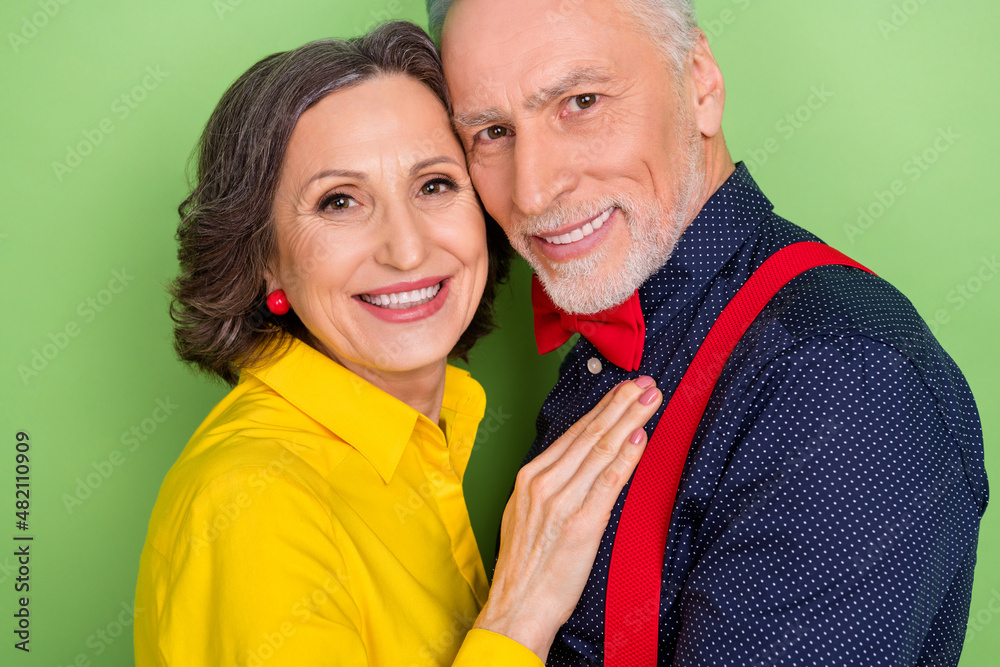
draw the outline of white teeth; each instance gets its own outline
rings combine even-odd
[[[595,219],[576,229],[571,232],[562,234],[557,236],[542,236],[543,239],[550,243],[559,245],[572,243],[581,240],[599,230],[609,218],[614,210],[614,207],[606,211]]]
[[[606,221],[608,220],[614,209],[610,209],[600,216],[591,223],[595,231],[601,228]]]
[[[359,298],[368,303],[382,308],[397,309],[407,309],[419,306],[434,299],[442,288],[442,283],[433,286],[405,292],[377,295],[362,294]]]

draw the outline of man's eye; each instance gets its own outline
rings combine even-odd
[[[570,111],[581,111],[590,107],[597,101],[597,94],[582,94],[570,98],[568,105]]]
[[[325,199],[321,204],[321,209],[344,210],[353,206],[357,206],[357,202],[350,196],[339,194],[335,194]]]
[[[477,133],[475,138],[486,141],[495,141],[507,137],[509,134],[509,130],[503,126],[495,125],[496,126],[491,126]]]

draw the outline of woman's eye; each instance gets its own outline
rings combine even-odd
[[[495,141],[507,137],[509,134],[509,130],[503,126],[495,125],[496,126],[491,126],[477,133],[475,138],[486,141]]]
[[[322,209],[343,210],[357,205],[357,202],[351,197],[346,195],[336,194],[324,200],[321,206]]]
[[[581,111],[590,107],[597,101],[597,94],[582,94],[570,98],[568,105],[571,112]]]
[[[443,178],[438,178],[427,182],[421,188],[420,192],[424,195],[437,195],[455,188],[456,184],[452,180]]]

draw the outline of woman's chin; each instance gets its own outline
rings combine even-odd
[[[448,356],[460,338],[462,331],[457,326],[441,327],[421,326],[417,323],[406,326],[370,327],[364,340],[354,345],[327,345],[326,354],[342,365],[364,377],[372,374],[401,376],[409,374],[419,375],[442,368],[448,362]]]

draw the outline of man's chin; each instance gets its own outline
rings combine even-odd
[[[570,314],[593,314],[613,307],[625,302],[634,292],[638,285],[623,284],[620,277],[598,269],[582,273],[570,271],[553,271],[547,267],[534,266],[536,272],[543,287],[556,306]]]

